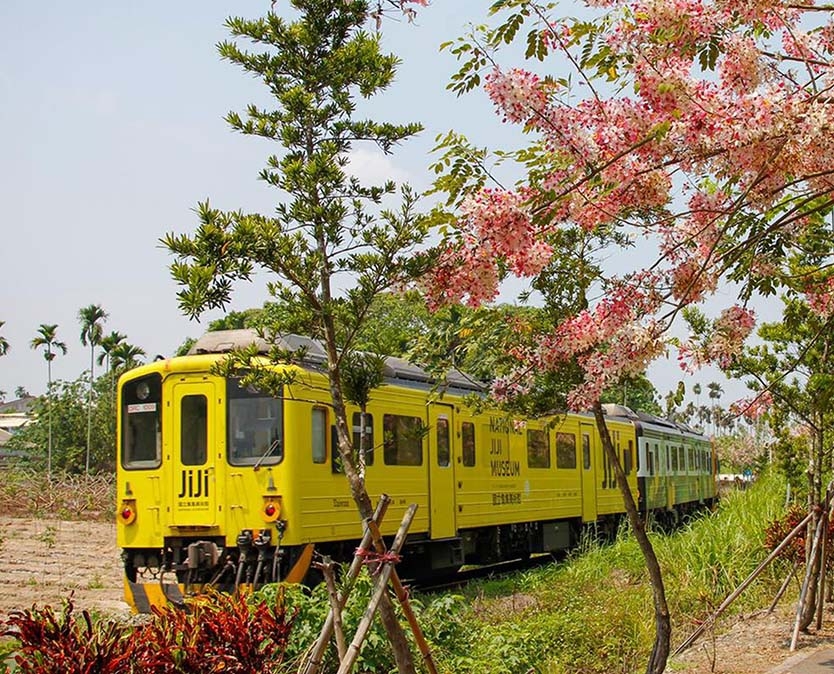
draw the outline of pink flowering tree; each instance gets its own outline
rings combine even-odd
[[[565,228],[621,233],[638,244],[593,285],[599,297],[541,332],[530,347],[519,351],[518,367],[508,380],[499,381],[500,393],[525,388],[525,380],[576,363],[582,374],[568,397],[569,408],[594,410],[623,493],[627,513],[645,555],[654,592],[657,637],[647,672],[663,672],[668,655],[670,624],[660,570],[608,438],[599,401],[600,392],[618,380],[641,372],[673,345],[687,370],[709,362],[730,368],[756,323],[747,301],[757,294],[771,294],[785,284],[821,309],[833,304],[830,285],[813,265],[803,269],[798,283],[790,256],[814,237],[831,208],[834,183],[830,158],[834,140],[831,97],[834,30],[829,7],[772,0],[591,0],[566,19],[553,14],[554,6],[526,0],[500,0],[492,5],[493,24],[447,46],[462,64],[450,87],[461,93],[482,85],[503,122],[519,127],[529,140],[520,150],[501,152],[504,162],[515,159],[522,178],[510,189],[485,168],[488,155],[452,133],[443,142],[438,189],[449,193],[451,234],[444,243],[427,293],[433,305],[459,300],[474,306],[497,298],[501,280],[511,274],[536,282],[558,252],[552,238]],[[684,308],[705,302],[730,280],[736,296],[717,311],[708,336],[678,345],[669,332]],[[526,46],[521,67],[519,45]]]

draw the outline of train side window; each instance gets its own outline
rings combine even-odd
[[[227,425],[229,462],[233,465],[271,465],[279,463],[283,458],[283,408],[281,399],[273,397],[252,387],[240,387],[240,379],[230,377],[227,381],[227,396],[228,400]]]
[[[655,450],[647,446],[647,464],[648,462],[647,471],[649,476],[653,476],[655,473]]]
[[[335,424],[330,426],[332,451],[331,456],[331,472],[335,474],[344,472],[339,444],[338,435]]]
[[[538,429],[527,429],[527,451],[528,467],[533,468],[550,468],[549,434],[546,431]]]
[[[628,448],[623,450],[623,468],[626,475],[630,475],[632,471],[633,465],[633,444],[630,439],[628,442]]]
[[[181,460],[182,464],[188,466],[202,465],[206,462],[207,454],[207,434],[208,430],[207,409],[207,400],[205,395],[183,395],[180,408],[181,416],[180,422],[181,428],[180,440]]]
[[[473,423],[469,422],[463,422],[461,426],[462,454],[462,462],[464,466],[471,467],[475,465],[475,427]]]
[[[375,453],[374,450],[373,415],[365,412],[364,445],[365,466],[373,465]],[[353,446],[357,454],[363,449],[362,426],[362,412],[354,412],[352,418]]]
[[[677,448],[671,445],[670,449],[670,453],[672,458],[672,462],[671,469],[673,474],[677,474],[679,464],[678,463],[678,455]]]
[[[591,465],[591,457],[590,436],[583,433],[582,438],[583,466],[584,469],[586,470],[590,469]]]
[[[576,446],[576,437],[571,433],[566,433],[558,432],[556,438],[556,467],[560,469],[575,469],[577,465]]]
[[[388,465],[419,466],[423,461],[423,437],[422,420],[418,417],[413,417],[401,415],[387,414],[383,415],[384,463]]]
[[[322,407],[312,407],[312,462],[318,464],[326,463],[327,453],[327,431],[328,427],[327,414],[327,409]]]
[[[148,469],[157,468],[161,463],[161,376],[152,375],[125,383],[122,389],[122,465],[127,469]]]
[[[450,464],[450,445],[449,422],[447,417],[439,417],[437,420],[436,431],[437,453],[437,465],[441,467],[448,467]]]

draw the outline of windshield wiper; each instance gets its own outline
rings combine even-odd
[[[274,451],[276,449],[280,447],[280,439],[274,439],[268,448],[265,452],[257,461],[253,466],[253,470],[257,471],[260,467],[263,461],[271,455]]]

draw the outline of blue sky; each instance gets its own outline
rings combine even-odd
[[[222,119],[226,112],[264,98],[260,84],[217,56],[215,44],[228,36],[222,22],[231,13],[249,18],[265,14],[269,0],[128,3],[95,1],[77,3],[4,0],[0,5],[0,185],[2,243],[0,247],[0,320],[12,350],[0,360],[0,388],[10,397],[18,385],[36,394],[45,390],[46,367],[41,354],[28,347],[40,323],[58,323],[58,336],[69,346],[69,354],[53,361],[54,377],[74,380],[89,364],[89,352],[79,342],[78,308],[96,302],[111,314],[104,329],[120,331],[150,354],[170,355],[187,336],[199,336],[204,326],[180,316],[168,270],[170,258],[157,242],[168,231],[189,232],[197,223],[192,211],[197,201],[209,197],[216,206],[270,212],[275,194],[256,177],[272,147],[266,142],[233,134]],[[360,150],[354,161],[357,172],[370,178],[391,175],[423,189],[429,185],[429,151],[437,134],[466,124],[475,114],[500,134],[501,128],[483,97],[460,102],[444,90],[455,61],[437,45],[462,33],[469,18],[459,2],[439,2],[422,12],[413,26],[394,16],[385,23],[385,45],[404,59],[396,85],[374,101],[376,115],[396,121],[421,121],[427,130],[390,158]],[[261,285],[238,287],[232,308],[259,306],[265,298]],[[220,314],[207,314],[203,322]]]
[[[192,210],[198,200],[208,199],[221,208],[271,212],[276,194],[256,177],[273,147],[266,142],[234,134],[222,119],[229,110],[241,111],[248,102],[265,102],[261,85],[218,57],[214,45],[228,36],[222,23],[229,13],[252,18],[267,12],[269,0],[104,2],[96,0],[80,3],[3,0],[0,7],[0,229],[0,319],[6,323],[0,332],[10,343],[11,351],[0,360],[0,387],[10,399],[18,385],[37,395],[45,391],[46,369],[42,355],[28,347],[40,323],[58,323],[58,336],[70,349],[52,363],[55,379],[75,380],[89,365],[89,350],[80,344],[77,314],[80,307],[99,303],[110,315],[104,331],[118,330],[150,355],[170,355],[186,337],[202,334],[205,323],[221,314],[206,314],[201,325],[182,316],[176,304],[176,287],[169,275],[170,256],[157,242],[168,232],[192,232],[197,222]],[[424,190],[430,183],[430,150],[437,134],[456,128],[480,145],[513,138],[515,134],[498,121],[483,93],[459,99],[444,89],[456,66],[452,56],[438,50],[439,44],[463,34],[469,21],[481,21],[489,3],[436,0],[430,8],[421,8],[414,26],[394,16],[384,24],[384,46],[403,58],[396,85],[373,101],[373,116],[394,121],[420,121],[427,129],[390,158],[362,150],[354,156],[355,173],[371,180],[390,176]],[[266,297],[262,284],[239,285],[231,309],[260,306]],[[657,389],[664,394],[682,376],[676,365],[655,367]]]

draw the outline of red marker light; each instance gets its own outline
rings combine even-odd
[[[265,514],[269,517],[273,517],[276,513],[276,509],[273,503],[268,503],[265,508],[264,510]]]
[[[133,516],[133,512],[132,511],[129,507],[126,507],[121,511],[121,515],[124,520],[129,520]]]

